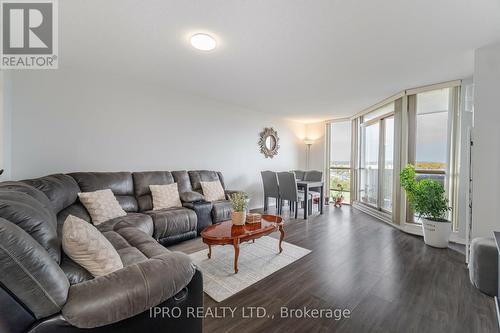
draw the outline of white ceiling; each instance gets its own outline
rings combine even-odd
[[[403,89],[470,76],[473,71],[473,49],[500,39],[500,1],[496,0],[308,0],[111,0],[73,0],[59,1],[60,33],[60,68],[74,68],[121,74],[133,78],[149,80],[165,85],[165,89],[175,89],[264,112],[275,113],[295,120],[310,121],[351,115]],[[196,32],[212,33],[220,44],[214,52],[206,53],[195,50],[188,43],[189,36]]]

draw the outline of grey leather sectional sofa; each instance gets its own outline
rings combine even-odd
[[[160,171],[156,172],[84,172],[54,175],[16,182],[0,182],[0,332],[142,332],[148,331],[201,332],[202,318],[187,318],[187,307],[201,307],[203,298],[202,276],[186,255],[168,250],[164,246],[195,237],[206,225],[229,219],[231,211],[229,200],[211,203],[203,201],[200,182],[218,180],[224,185],[221,173],[211,171]],[[125,267],[108,275],[95,278],[63,253],[61,246],[61,230],[67,215],[74,215],[90,222],[90,216],[78,200],[77,193],[110,188],[127,214],[96,226],[116,249]],[[183,207],[153,211],[149,185],[169,184],[177,181]],[[149,309],[155,306],[180,309],[182,316],[176,319],[163,316],[151,317]]]

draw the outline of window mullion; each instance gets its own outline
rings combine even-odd
[[[378,181],[377,196],[377,209],[382,210],[383,190],[383,184],[384,178],[383,180],[385,149],[385,120],[380,118],[379,123],[379,140],[378,163],[378,178],[377,183]]]

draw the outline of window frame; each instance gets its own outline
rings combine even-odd
[[[329,197],[331,203],[331,192],[336,190],[330,189],[330,184],[331,170],[350,170],[350,188],[342,192],[349,192],[349,202],[345,202],[343,203],[351,205],[353,201],[353,184],[355,180],[353,173],[354,168],[353,167],[353,139],[354,135],[353,130],[353,118],[339,118],[325,121],[325,137],[326,141],[325,146],[325,163],[326,161],[325,170],[325,179],[327,180],[325,186],[325,196]],[[349,167],[330,167],[331,157],[332,159],[331,152],[332,134],[331,125],[334,123],[340,123],[343,122],[350,123],[351,127],[351,157],[349,163],[350,163]]]
[[[395,118],[396,110],[396,105],[395,101],[390,101],[383,105],[378,104],[377,108],[360,116],[359,133],[359,140],[358,138],[359,145],[356,153],[358,156],[358,163],[357,167],[358,179],[361,179],[361,162],[362,158],[361,155],[363,151],[361,147],[363,143],[362,135],[363,131],[362,129],[374,124],[378,123],[379,129],[378,155],[377,196],[376,205],[365,202],[361,200],[357,200],[357,203],[367,206],[372,209],[374,209],[384,214],[388,217],[392,215],[393,212],[382,207],[383,188],[385,155],[385,121],[389,118]],[[393,110],[373,118],[367,121],[364,121],[364,116],[372,112],[377,112],[378,110],[387,106],[392,103],[394,104]],[[360,191],[359,185],[356,189],[358,195]],[[394,191],[393,191],[391,200],[394,202]],[[393,153],[393,162],[395,157]],[[357,185],[361,184],[359,181]]]
[[[410,129],[408,125],[409,119],[408,109],[410,96],[422,92],[446,88],[452,88],[453,103],[449,106],[453,113],[449,119],[449,155],[448,172],[451,180],[447,186],[450,192],[450,203],[453,208],[450,216],[453,223],[453,230],[456,234],[458,227],[458,215],[459,207],[458,196],[459,192],[460,146],[461,139],[460,122],[461,102],[460,97],[462,93],[462,80],[455,80],[404,90],[381,101],[351,117],[352,124],[351,139],[351,202],[353,206],[383,221],[411,234],[422,235],[422,228],[420,224],[406,222],[407,206],[406,193],[401,189],[399,175],[401,171],[408,163],[408,142]],[[394,141],[393,192],[392,196],[393,200],[392,214],[388,214],[361,203],[358,197],[359,175],[358,171],[360,161],[359,154],[362,116],[391,102],[395,102],[394,119]],[[347,120],[346,118],[329,120],[325,123]],[[329,163],[329,157],[325,160]],[[329,146],[329,137],[327,144]]]

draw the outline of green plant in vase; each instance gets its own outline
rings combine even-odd
[[[234,225],[241,225],[245,224],[246,218],[246,213],[248,202],[248,195],[243,192],[236,192],[229,195],[229,199],[232,205],[233,211],[231,217],[232,217],[232,221]]]
[[[400,182],[402,187],[406,193],[408,201],[422,223],[424,238],[426,244],[436,247],[447,247],[449,236],[451,233],[451,224],[447,217],[450,208],[448,199],[443,185],[436,181],[431,179],[427,179],[417,180],[415,167],[410,164],[404,168],[400,174]]]
[[[341,207],[344,199],[343,190],[344,192],[344,187],[339,183],[337,186],[338,191],[334,198],[334,206],[337,207]]]

